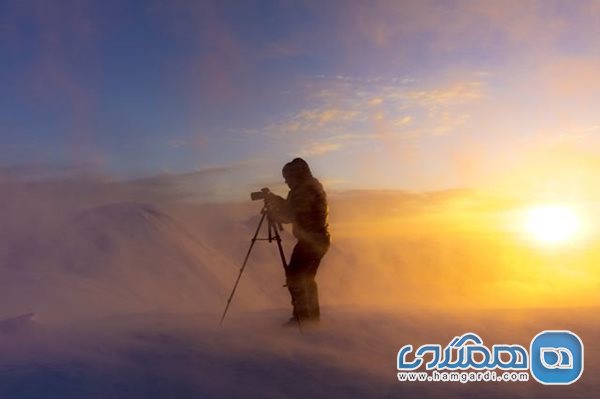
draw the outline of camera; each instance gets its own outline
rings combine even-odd
[[[269,188],[262,188],[261,191],[253,192],[251,194],[251,200],[255,201],[258,200],[265,200],[270,192]]]

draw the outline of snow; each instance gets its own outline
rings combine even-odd
[[[42,317],[53,318],[96,315],[100,316],[122,312],[161,310],[185,312],[213,310],[221,305],[238,267],[230,260],[198,241],[175,221],[151,205],[132,202],[123,202],[94,207],[75,214],[52,230],[46,231],[41,235],[28,237],[15,245],[8,255],[2,283],[6,285],[0,294],[5,312],[10,309],[5,305],[16,306],[15,300],[21,300],[25,311],[34,311]],[[266,306],[270,301],[248,280],[239,293],[247,298],[253,298],[253,306]],[[19,295],[19,291],[29,295]]]
[[[0,252],[0,398],[266,398],[409,397],[422,398],[589,397],[600,388],[598,381],[600,319],[596,308],[487,310],[482,308],[453,310],[442,301],[438,308],[414,306],[415,293],[432,287],[415,288],[419,280],[388,278],[385,282],[367,277],[382,266],[367,264],[360,270],[356,254],[336,240],[318,275],[323,306],[321,326],[303,329],[279,327],[290,315],[289,300],[274,243],[258,242],[222,327],[218,322],[259,218],[260,204],[187,205],[162,200],[144,201],[115,189],[100,188],[68,189],[65,195],[44,185],[42,191],[28,187],[6,193],[0,213],[7,222]],[[581,380],[569,387],[546,387],[534,382],[509,384],[401,383],[396,380],[396,353],[404,344],[447,343],[454,336],[473,330],[490,343],[518,343],[526,346],[538,331],[554,328],[576,330],[585,344],[585,371]],[[287,255],[294,241],[287,230],[283,234]],[[395,298],[382,307],[378,301],[389,296]],[[390,275],[404,277],[402,267]]]
[[[395,380],[395,357],[399,346],[406,343],[448,342],[454,334],[475,327],[486,342],[510,342],[526,344],[538,330],[541,322],[554,321],[579,332],[583,340],[591,345],[586,346],[586,371],[600,366],[598,348],[592,344],[600,331],[598,323],[591,324],[586,320],[594,315],[592,310],[582,310],[557,313],[521,311],[516,322],[514,312],[478,313],[460,316],[437,313],[420,314],[408,312],[392,314],[365,309],[324,308],[325,320],[319,328],[306,329],[302,335],[296,328],[281,328],[278,324],[287,312],[282,309],[247,313],[228,319],[223,327],[218,327],[218,316],[213,314],[193,314],[147,313],[107,317],[73,325],[51,325],[35,322],[22,331],[0,332],[2,356],[0,363],[0,396],[10,398],[193,398],[204,397],[219,398],[382,397],[489,397],[493,398],[545,396],[551,398],[582,397],[598,388],[594,372],[585,373],[578,383],[568,388],[547,387],[532,381],[527,383],[446,384],[400,383]]]

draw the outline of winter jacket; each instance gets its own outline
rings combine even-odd
[[[301,184],[290,191],[286,199],[273,195],[271,202],[275,219],[282,223],[293,223],[293,234],[298,240],[310,243],[319,246],[328,246],[330,241],[330,236],[328,230],[328,208],[326,194],[320,182],[315,177],[310,177]]]

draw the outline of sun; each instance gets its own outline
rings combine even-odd
[[[580,229],[580,219],[576,212],[568,206],[558,205],[541,205],[530,208],[526,211],[525,224],[525,230],[535,240],[543,244],[557,244],[574,240]]]

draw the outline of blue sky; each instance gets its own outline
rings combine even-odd
[[[280,166],[296,155],[304,156],[331,189],[369,188],[427,190],[504,184],[515,172],[529,177],[522,184],[543,179],[538,172],[551,162],[558,180],[574,173],[590,175],[596,161],[580,164],[598,142],[600,123],[595,105],[600,99],[600,5],[598,1],[219,1],[39,1],[0,1],[0,157],[2,164],[87,165],[98,171],[123,178],[170,174],[219,171],[210,183],[227,188],[243,181],[252,185],[279,181]]]

